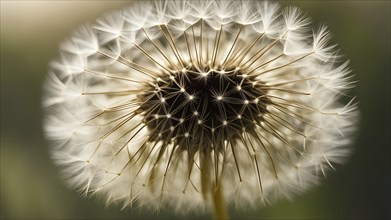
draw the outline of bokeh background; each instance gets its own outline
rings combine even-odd
[[[82,23],[93,20],[101,14],[128,4],[124,1],[1,1],[1,195],[1,219],[193,219],[207,219],[210,215],[194,213],[189,216],[177,215],[167,210],[156,213],[135,208],[120,211],[120,207],[113,206],[105,207],[104,202],[96,198],[90,199],[81,197],[78,193],[68,189],[62,181],[48,155],[48,147],[42,135],[41,122],[41,90],[48,63],[57,53],[58,45],[72,30]],[[342,52],[348,58],[359,82],[353,93],[357,94],[361,111],[361,125],[354,146],[355,151],[348,163],[329,175],[321,185],[290,201],[281,201],[269,207],[265,207],[254,210],[230,211],[231,219],[390,219],[390,188],[391,184],[390,151],[390,27],[391,1],[363,1],[283,1],[282,5],[295,5],[300,7],[310,15],[316,24],[326,23],[334,34],[333,42],[338,43]]]

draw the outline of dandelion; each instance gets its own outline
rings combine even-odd
[[[107,199],[107,203],[121,203],[124,208],[135,204],[157,209],[164,207],[184,213],[194,210],[214,210],[217,218],[226,218],[224,205],[231,204],[244,207],[270,203],[279,198],[287,198],[299,194],[318,182],[336,164],[343,163],[350,151],[351,135],[354,131],[358,112],[354,98],[347,101],[348,91],[354,84],[347,62],[343,62],[334,45],[328,43],[330,35],[326,27],[310,28],[310,20],[296,7],[281,8],[276,2],[223,0],[169,1],[136,2],[127,8],[106,15],[94,23],[83,25],[61,45],[59,56],[51,62],[45,88],[43,103],[45,111],[45,134],[52,144],[51,151],[55,162],[59,164],[70,185],[89,195],[100,195]]]

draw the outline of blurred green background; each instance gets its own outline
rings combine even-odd
[[[41,121],[42,115],[40,105],[42,83],[46,73],[48,62],[56,55],[59,43],[66,37],[68,33],[82,23],[95,19],[103,12],[118,8],[129,3],[121,1],[1,1],[1,204],[1,219],[140,219],[202,219],[209,218],[209,215],[192,214],[188,216],[176,215],[168,210],[157,214],[135,208],[122,211],[116,206],[105,207],[103,200],[82,198],[78,193],[67,188],[61,180],[55,167],[48,156],[47,144],[42,136]],[[341,51],[348,58],[359,82],[358,86],[353,92],[358,95],[362,117],[360,129],[354,147],[355,151],[347,165],[338,167],[337,172],[331,174],[317,187],[291,201],[281,201],[269,207],[260,208],[256,210],[230,211],[231,219],[381,219],[390,218],[390,175],[390,74],[390,1],[371,1],[283,1],[282,5],[295,5],[300,7],[312,17],[315,24],[327,23],[334,35],[333,42],[339,44]]]

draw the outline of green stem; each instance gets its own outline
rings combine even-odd
[[[214,216],[216,220],[228,220],[228,216],[225,204],[223,195],[223,191],[221,185],[217,185],[219,186],[214,190],[212,190],[211,195],[212,193],[212,197],[214,212]]]

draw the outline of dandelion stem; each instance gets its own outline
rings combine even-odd
[[[213,190],[211,191],[212,197],[213,206],[214,210],[214,216],[216,220],[228,220],[228,216],[224,200],[223,196],[223,192],[222,188],[220,184],[219,183],[215,190]]]

